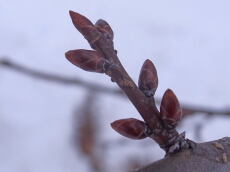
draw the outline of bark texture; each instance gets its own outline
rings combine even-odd
[[[230,137],[226,137],[221,139],[214,141],[202,143],[197,143],[194,149],[190,149],[171,155],[135,171],[136,172],[230,172]]]

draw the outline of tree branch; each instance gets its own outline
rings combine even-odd
[[[68,51],[65,55],[70,62],[83,70],[93,72],[104,73],[112,78],[110,79],[117,84],[123,91],[135,107],[144,120],[144,122],[133,118],[119,120],[112,123],[111,126],[119,133],[127,137],[135,139],[141,139],[148,137],[156,141],[161,148],[168,154],[171,154],[186,149],[192,148],[194,144],[189,139],[185,139],[185,133],[179,134],[176,130],[176,125],[180,120],[182,115],[182,111],[178,100],[174,93],[170,89],[166,90],[161,103],[160,112],[157,108],[153,97],[158,84],[157,73],[153,64],[150,60],[146,60],[143,64],[139,78],[138,87],[127,73],[120,61],[117,55],[117,51],[114,49],[113,40],[113,31],[107,22],[101,19],[97,21],[95,26],[88,18],[70,10],[70,15],[73,23],[77,30],[83,35],[90,45],[93,50],[85,50],[81,49]]]
[[[191,172],[229,172],[230,170],[229,156],[230,154],[230,138],[228,137],[222,139],[210,142],[202,143],[197,144],[195,148],[192,149],[194,150],[187,150],[183,151],[171,156],[155,162],[140,169],[135,171],[136,172]]]

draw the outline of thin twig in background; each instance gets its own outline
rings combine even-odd
[[[119,90],[118,90],[111,88],[106,87],[98,84],[94,84],[90,82],[82,80],[82,79],[75,77],[66,76],[57,74],[54,74],[46,72],[40,70],[36,70],[26,66],[22,65],[21,65],[6,58],[0,58],[0,66],[1,66],[16,72],[33,78],[38,79],[49,82],[54,82],[60,84],[74,86],[80,87],[91,90],[96,91],[102,93],[111,94],[120,95],[123,93]]]
[[[121,90],[112,88],[106,87],[100,84],[97,84],[93,82],[85,81],[79,78],[50,73],[39,70],[36,70],[31,68],[24,65],[19,64],[8,59],[9,58],[2,58],[4,57],[0,58],[0,67],[4,68],[3,67],[16,72],[33,78],[38,79],[49,82],[52,82],[60,84],[73,86],[80,87],[85,88],[83,89],[93,90],[103,94],[111,94],[115,95],[126,98]],[[230,116],[230,110],[228,109],[223,109],[225,108],[219,109],[210,107],[196,106],[188,104],[180,103],[182,104],[183,116],[184,117],[197,113],[201,113],[206,114],[211,116],[214,115],[225,115]],[[156,98],[156,103],[159,104],[161,100],[158,98]]]

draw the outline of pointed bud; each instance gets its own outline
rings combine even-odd
[[[84,16],[80,14],[70,10],[69,13],[73,23],[76,28],[81,32],[82,28],[89,26],[94,26],[92,22],[87,18]]]
[[[93,72],[103,73],[104,71],[104,66],[106,62],[106,60],[100,55],[95,51],[90,50],[86,50],[81,49],[77,50],[71,50],[65,53],[66,58],[73,64],[79,67],[84,70],[88,71]]]
[[[95,25],[98,29],[98,30],[104,34],[105,34],[106,37],[112,40],[113,40],[114,35],[113,31],[108,23],[104,20],[101,19],[97,21]]]
[[[138,85],[140,90],[148,97],[154,96],[156,90],[158,85],[158,81],[157,72],[155,67],[151,60],[147,59],[144,63],[141,69],[141,71],[139,77]]]
[[[167,89],[163,96],[160,108],[160,113],[164,122],[173,126],[175,126],[180,120],[182,116],[182,111],[178,100],[176,96],[171,89]]]
[[[70,16],[74,25],[79,32],[90,42],[93,42],[100,38],[100,33],[94,25],[89,19],[82,15],[78,13],[71,11],[69,11]]]
[[[147,129],[146,130],[146,126],[144,122],[133,118],[129,118],[127,119],[123,119],[115,121],[112,124],[111,122],[111,127],[120,134],[124,136],[129,138],[138,140],[139,139],[143,139],[147,137],[147,135],[145,133]]]

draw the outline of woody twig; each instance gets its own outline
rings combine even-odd
[[[179,134],[176,130],[176,125],[180,120],[183,113],[178,100],[172,90],[168,89],[164,94],[161,104],[160,111],[157,109],[154,98],[154,95],[158,85],[157,72],[153,64],[149,59],[145,61],[142,67],[139,78],[138,87],[128,74],[117,56],[117,52],[114,48],[113,39],[114,35],[112,30],[108,23],[101,19],[97,21],[95,25],[88,19],[84,16],[70,10],[70,15],[73,23],[77,30],[83,35],[90,45],[93,50],[85,50],[81,49],[68,51],[65,55],[68,60],[73,64],[84,70],[92,72],[103,73],[109,76],[113,82],[114,82],[122,89],[144,120],[144,122],[133,118],[117,120],[110,125],[121,134],[127,137],[135,139],[143,139],[148,137],[156,141],[159,145],[168,155],[179,151],[183,149],[188,149],[193,147],[194,143],[185,138],[185,133]]]

